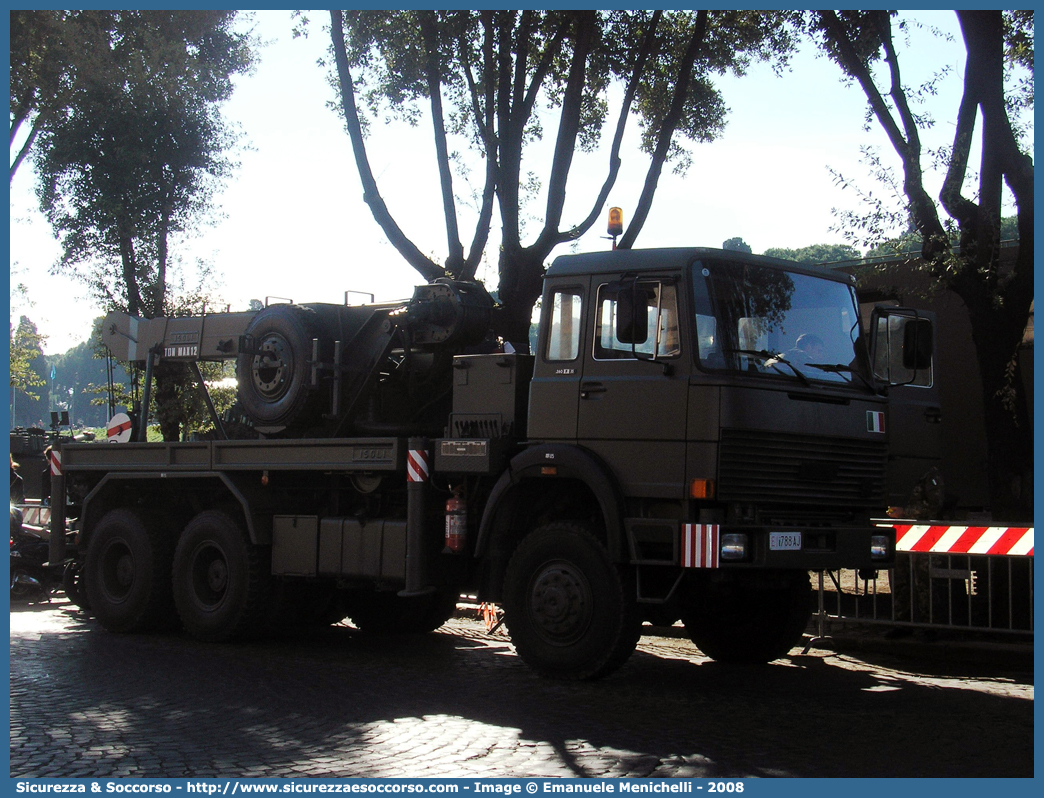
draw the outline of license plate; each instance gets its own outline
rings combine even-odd
[[[801,550],[802,545],[801,532],[770,532],[769,548],[773,551],[792,551]]]

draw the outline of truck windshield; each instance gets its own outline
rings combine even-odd
[[[859,335],[858,308],[853,288],[843,283],[769,266],[722,261],[695,262],[693,270],[698,358],[704,369],[795,379],[808,385],[811,381],[850,382],[863,379],[864,366],[857,350]]]

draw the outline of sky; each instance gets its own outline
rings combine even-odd
[[[224,113],[244,134],[239,168],[218,199],[221,219],[172,246],[189,283],[198,260],[212,264],[216,281],[207,287],[233,310],[245,310],[251,299],[281,298],[302,302],[342,302],[347,290],[374,294],[379,301],[410,297],[414,285],[423,281],[388,243],[365,204],[344,123],[330,105],[335,99],[326,68],[316,63],[326,55],[328,37],[322,12],[313,12],[308,38],[292,38],[294,23],[288,11],[263,11],[254,13],[254,31],[263,42],[256,71],[240,79]],[[878,125],[864,131],[865,98],[857,86],[844,84],[838,67],[805,46],[781,78],[766,65],[753,65],[746,77],[718,80],[729,110],[725,132],[712,144],[691,144],[692,166],[683,177],[664,170],[649,219],[634,246],[718,246],[739,235],[758,253],[770,248],[846,242],[836,227],[835,209],[859,207],[855,193],[836,186],[831,169],[878,191],[861,161],[860,146],[876,146],[888,163],[898,164]],[[11,296],[11,316],[28,315],[47,338],[44,354],[59,354],[87,338],[92,319],[104,313],[72,278],[50,274],[61,250],[36,206],[33,171],[27,162],[11,184],[10,248],[12,285],[25,284],[27,297]],[[373,124],[368,144],[372,170],[395,218],[422,251],[439,257],[446,249],[430,126],[377,123]],[[920,12],[919,21],[953,35],[949,42],[918,29],[910,34],[909,48],[900,41],[905,81],[916,85],[946,65],[952,70],[932,101],[937,125],[925,136],[925,148],[952,143],[953,121],[960,97],[964,52],[953,12]],[[577,158],[567,188],[566,225],[584,218],[608,163],[604,151]],[[624,166],[604,211],[615,204],[624,210],[625,225],[637,201],[649,160],[637,148],[637,125],[632,122],[623,150]],[[609,248],[601,221],[573,247],[579,252]],[[496,218],[486,259],[478,273],[495,289]],[[523,164],[546,178],[549,142]],[[467,246],[472,217],[462,212],[461,232]],[[549,126],[545,137],[553,141],[555,127]],[[551,257],[572,251],[563,245]],[[539,199],[529,209],[539,215]]]

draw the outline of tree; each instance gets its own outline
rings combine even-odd
[[[249,70],[253,57],[248,36],[232,30],[236,12],[214,11],[76,11],[79,27],[92,32],[92,58],[63,97],[62,113],[51,119],[40,133],[34,151],[41,207],[62,243],[63,255],[57,268],[85,277],[91,291],[107,307],[150,319],[178,312],[170,283],[171,237],[192,230],[211,213],[215,193],[234,166],[227,154],[235,139],[220,115],[220,106],[232,93],[234,76]],[[157,374],[157,396],[161,405],[177,393],[167,383],[182,378],[179,369],[166,367]],[[165,439],[177,438],[178,429],[171,423],[162,427]]]
[[[523,349],[526,345],[532,308],[539,294],[545,261],[556,246],[579,238],[597,221],[620,168],[623,137],[628,120],[636,115],[642,130],[642,148],[651,158],[644,186],[619,247],[630,248],[648,216],[663,166],[670,160],[684,170],[688,156],[678,140],[711,141],[723,128],[726,108],[711,79],[730,70],[741,75],[752,60],[785,59],[793,46],[788,14],[759,12],[527,11],[331,11],[332,46],[343,111],[367,202],[380,226],[408,263],[428,280],[443,276],[472,279],[486,247],[495,201],[501,222],[497,332]],[[422,253],[394,219],[380,194],[366,155],[364,110],[376,117],[379,110],[417,121],[422,103],[426,101],[433,126],[447,240],[446,256],[442,264]],[[610,97],[619,102],[604,182],[591,192],[589,213],[570,224],[564,219],[566,185],[575,151],[594,150],[609,119]],[[450,138],[459,135],[483,158],[485,171],[473,233],[466,250],[461,240]],[[542,184],[523,172],[523,153],[540,137],[556,112],[557,132],[546,180],[545,204],[539,231],[525,242],[524,205]]]
[[[107,411],[108,378],[105,347],[101,345],[101,327],[103,319],[99,317],[94,320],[89,338],[61,354],[48,358],[57,375],[53,384],[54,408],[68,410],[73,426],[104,427],[110,417]],[[125,367],[113,362],[113,380],[117,393],[125,391],[128,377]]]
[[[722,243],[722,250],[737,251],[750,254],[752,253],[752,248],[740,237],[735,237],[727,240]]]
[[[862,259],[862,255],[855,247],[845,244],[825,244],[812,245],[796,249],[782,248],[768,248],[763,254],[772,257],[789,260],[800,263],[813,264],[832,263]]]
[[[903,213],[921,240],[920,265],[938,285],[957,294],[968,309],[976,355],[982,378],[993,512],[1025,515],[1032,506],[1032,447],[1029,412],[1016,355],[1026,327],[1033,294],[1033,162],[1020,144],[1016,113],[1022,108],[1032,107],[1032,81],[1009,95],[1005,79],[1005,65],[1020,64],[1032,70],[1032,12],[956,11],[967,56],[961,103],[956,111],[953,143],[945,162],[946,174],[937,204],[924,188],[921,131],[930,121],[916,112],[913,101],[917,91],[904,84],[893,33],[904,24],[886,11],[852,12],[823,11],[813,15],[811,29],[826,52],[865,93],[873,119],[883,128],[903,167],[902,190],[906,203]],[[1009,267],[1001,264],[1000,255],[1002,195],[1006,185],[1017,207],[1018,253]],[[982,118],[980,162],[977,176],[969,174],[973,133]],[[870,219],[886,218],[876,211]]]
[[[43,357],[41,348],[46,336],[40,334],[35,324],[26,316],[21,316],[17,328],[12,330],[10,352],[10,386],[20,390],[33,399],[40,398],[30,389],[47,384],[35,367]]]
[[[12,10],[10,14],[10,146],[14,155],[10,170],[11,181],[33,146],[41,130],[59,114],[81,71],[80,62],[90,58],[90,29],[79,26],[80,18],[75,12]],[[20,134],[27,124],[30,130],[21,141]]]

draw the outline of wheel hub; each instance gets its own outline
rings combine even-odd
[[[134,563],[132,558],[128,553],[119,558],[116,568],[116,579],[118,584],[122,587],[128,587],[133,583],[134,575]]]
[[[533,579],[530,594],[530,616],[536,629],[546,641],[556,645],[568,645],[580,638],[589,626],[592,611],[591,589],[584,575],[569,562],[561,561],[547,564]]]
[[[135,563],[133,555],[124,540],[113,540],[108,545],[102,555],[102,566],[100,576],[101,588],[108,600],[114,603],[119,603],[126,599],[130,593],[135,581]]]
[[[252,363],[252,373],[254,384],[260,395],[270,401],[280,398],[287,391],[291,360],[289,346],[282,336],[271,334],[263,340],[258,354],[254,356]]]
[[[208,586],[212,591],[217,592],[223,591],[227,583],[228,574],[227,565],[223,560],[218,559],[211,562],[208,568],[207,575]]]
[[[207,611],[215,609],[224,600],[229,584],[229,567],[223,552],[219,547],[206,543],[197,548],[193,555],[191,562],[192,595],[199,606]]]

